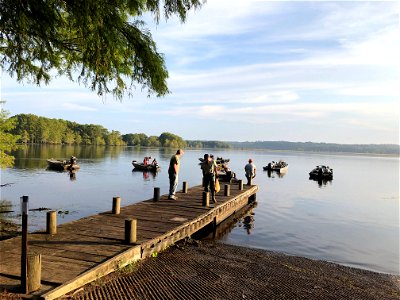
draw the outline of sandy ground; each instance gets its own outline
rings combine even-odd
[[[87,285],[72,294],[62,297],[66,299],[211,299],[343,299],[377,300],[394,299],[400,299],[400,277],[357,269],[326,262],[291,256],[260,250],[222,244],[217,242],[197,242],[193,240],[186,240],[153,257],[146,259]]]

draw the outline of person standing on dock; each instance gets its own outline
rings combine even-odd
[[[247,179],[247,185],[251,185],[252,180],[256,175],[256,166],[254,164],[252,159],[250,158],[247,165],[246,165],[244,169],[245,169],[245,175]]]
[[[208,193],[211,189],[211,194],[213,203],[217,202],[215,198],[215,184],[217,168],[216,162],[208,155],[210,154],[206,154],[205,153],[203,162],[201,166],[201,168],[203,173],[204,191]]]
[[[178,183],[178,177],[180,166],[180,158],[184,153],[183,149],[178,149],[180,150],[177,150],[176,154],[171,157],[168,171],[170,184],[169,191],[169,195],[168,199],[173,200],[177,200],[177,198],[175,195],[176,190]]]

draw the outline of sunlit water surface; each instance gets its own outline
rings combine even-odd
[[[240,150],[188,150],[182,158],[182,165],[179,177],[179,190],[183,181],[187,181],[189,186],[200,185],[202,176],[197,159],[207,152],[230,159],[229,165],[239,178],[244,178],[243,169],[249,158],[253,158],[257,168],[257,175],[253,182],[259,186],[257,197],[258,205],[226,235],[221,239],[226,243],[264,249],[333,262],[379,272],[399,274],[399,160],[395,157],[390,157]],[[29,195],[29,208],[51,208],[59,211],[58,224],[67,222],[111,209],[113,196],[121,196],[122,206],[152,198],[154,187],[160,187],[162,195],[168,192],[168,180],[167,167],[173,150],[108,147],[30,146],[17,152],[15,168],[1,170],[1,184],[11,184],[1,188],[0,210],[12,210],[12,213],[0,213],[0,218],[16,218],[20,211],[20,196]],[[47,170],[46,158],[66,158],[76,155],[81,168],[72,179],[68,173]],[[132,159],[142,160],[144,156],[156,157],[161,166],[161,171],[155,176],[132,171]],[[334,179],[329,182],[318,182],[309,179],[308,172],[318,164],[328,165],[334,169]],[[284,176],[268,173],[261,168],[271,161],[281,159],[287,161],[290,167]],[[45,228],[46,211],[29,211],[29,225],[31,231]]]

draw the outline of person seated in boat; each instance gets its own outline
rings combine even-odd
[[[155,160],[157,159],[155,157],[152,162],[152,165],[156,165],[159,163]]]
[[[76,157],[72,156],[70,158],[70,163],[71,165],[75,165],[76,163]]]
[[[145,166],[149,165],[148,164],[149,158],[148,157],[144,157],[143,164]]]

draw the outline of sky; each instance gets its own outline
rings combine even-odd
[[[124,97],[120,102],[111,95],[101,97],[85,87],[61,77],[53,79],[49,85],[39,87],[26,83],[18,83],[3,70],[1,77],[1,99],[7,102],[2,106],[12,115],[28,113],[50,118],[58,118],[85,124],[98,124],[121,133],[141,133],[158,136],[164,132],[171,132],[187,140],[321,142],[351,144],[399,144],[400,90],[400,1],[301,1],[208,0],[203,7],[190,13],[184,25],[174,18],[155,24],[150,16],[143,16],[160,52],[164,55],[169,74],[168,85],[171,93],[161,98],[137,91],[132,98]]]

